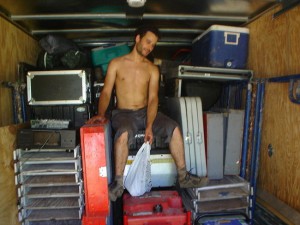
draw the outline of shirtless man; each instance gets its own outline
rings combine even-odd
[[[89,120],[88,123],[100,122],[106,120],[105,115],[113,89],[115,88],[117,103],[117,109],[113,110],[111,119],[113,128],[115,132],[114,148],[115,154],[115,179],[109,187],[109,194],[110,200],[114,201],[123,194],[123,176],[124,170],[128,156],[128,147],[133,142],[135,133],[139,130],[145,129],[145,141],[152,143],[154,135],[166,137],[166,141],[169,145],[170,151],[177,168],[179,185],[183,188],[201,187],[207,183],[207,179],[198,177],[187,172],[185,164],[183,139],[177,123],[161,113],[157,112],[158,108],[159,74],[158,68],[147,59],[148,54],[153,50],[159,38],[159,33],[157,29],[152,27],[142,27],[136,30],[135,39],[135,44],[132,50],[129,54],[114,59],[110,62],[106,76],[104,86],[99,99],[98,114]]]

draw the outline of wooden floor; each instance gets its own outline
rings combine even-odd
[[[257,203],[256,205],[254,217],[253,222],[254,225],[288,225],[288,224],[284,222],[277,217],[261,205]]]

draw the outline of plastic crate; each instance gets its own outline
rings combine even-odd
[[[130,48],[125,44],[121,44],[117,45],[109,47],[100,47],[92,49],[91,52],[92,63],[94,67],[101,67],[102,69],[103,75],[105,75],[106,74],[109,62],[114,58],[125,55],[126,54],[130,52]]]

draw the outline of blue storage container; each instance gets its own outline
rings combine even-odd
[[[92,63],[94,67],[101,67],[102,69],[103,75],[106,75],[107,70],[109,62],[114,58],[124,55],[130,52],[130,49],[128,45],[126,44],[119,44],[114,46],[108,47],[100,47],[92,49],[91,52]]]
[[[213,25],[202,34],[193,40],[192,45],[192,59],[191,61],[193,66],[216,67],[221,68],[244,69],[247,63],[248,50],[249,28],[244,28],[219,25]]]
[[[236,219],[222,219],[214,221],[208,221],[201,224],[205,225],[247,225],[249,224],[244,221],[245,220]]]

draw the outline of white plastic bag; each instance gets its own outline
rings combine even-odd
[[[138,151],[133,162],[130,167],[124,182],[125,187],[131,195],[132,196],[139,196],[144,194],[145,193],[150,191],[152,187],[151,178],[151,173],[150,154],[151,146],[148,141],[147,143],[144,143]]]

